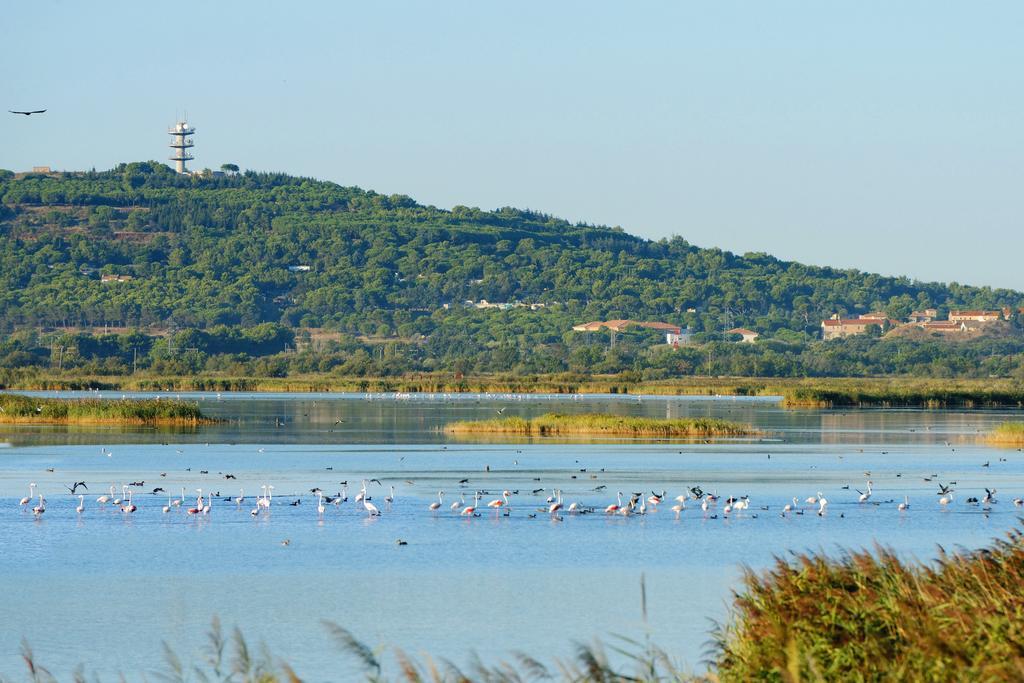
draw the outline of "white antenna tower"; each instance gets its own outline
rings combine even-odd
[[[189,126],[186,120],[175,122],[174,126],[168,129],[168,133],[172,136],[172,141],[169,146],[173,151],[169,159],[175,162],[175,169],[180,174],[184,174],[188,173],[185,163],[195,158],[188,150],[194,146],[193,140],[190,136],[195,133],[195,128]]]

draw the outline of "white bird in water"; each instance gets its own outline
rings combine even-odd
[[[84,512],[84,495],[79,495],[79,504],[76,508],[76,512],[80,514]]]
[[[162,511],[165,514],[170,512],[171,508],[171,498],[169,494],[168,496],[168,500],[167,505],[163,506]]]
[[[818,491],[816,496],[812,496],[807,498],[805,502],[810,505],[818,504],[819,500],[822,496],[822,492]]]
[[[904,502],[899,504],[896,508],[900,511],[904,511],[909,509],[910,505],[909,506],[908,496],[905,495]]]
[[[364,497],[362,501],[364,508],[367,512],[369,516],[380,516],[380,512],[378,508]]]
[[[244,502],[244,488],[242,488],[238,497],[235,498],[236,505],[239,506]]]
[[[385,497],[385,503],[389,505],[393,504],[394,498],[394,487],[392,484],[390,487],[390,491],[389,495]]]
[[[819,506],[818,515],[822,517],[825,513],[828,503],[827,499],[821,496],[818,502]]]
[[[608,505],[605,509],[605,513],[612,514],[618,512],[622,507],[622,492],[617,492],[617,503]]]
[[[434,511],[440,508],[443,503],[444,492],[439,490],[438,495],[438,501],[432,502],[429,506],[429,510]],[[456,509],[454,506],[452,509]]]
[[[109,489],[109,495],[104,495],[100,496],[95,500],[99,504],[105,504],[111,501],[114,496],[114,487],[112,484]]]
[[[460,501],[454,501],[450,506],[450,510],[454,511],[458,510],[465,505],[464,494],[460,494]]]
[[[940,497],[938,501],[940,505],[944,506],[948,506],[953,500],[953,493],[954,492],[950,491],[941,497]]]
[[[860,492],[858,489],[858,493],[860,493],[859,499],[859,503],[863,503],[870,499],[872,492],[872,481],[868,479],[865,492]]]
[[[553,515],[559,511],[563,506],[562,499],[562,493],[559,488],[557,491],[557,500],[551,503],[548,509],[549,514]]]
[[[325,512],[325,507],[323,503],[323,495],[321,491],[318,495],[318,502],[317,511],[319,516],[323,516]]]
[[[38,494],[39,501],[38,505],[34,506],[32,509],[33,514],[37,516],[42,515],[45,511],[45,500],[43,494]]]
[[[34,492],[36,485],[33,481],[30,485],[30,492],[28,496],[21,499],[19,504],[22,506],[28,505],[35,496]]]
[[[789,513],[794,509],[798,507],[798,499],[795,497],[792,498],[792,503],[787,503],[783,508],[783,513]]]
[[[470,506],[464,506],[460,513],[463,516],[470,516],[474,514],[478,505],[480,497],[480,494],[477,492],[474,496],[474,504]]]
[[[487,506],[493,508],[498,508],[510,505],[509,504],[508,496],[511,494],[508,490],[504,490],[502,494],[502,500],[496,499],[488,502]]]

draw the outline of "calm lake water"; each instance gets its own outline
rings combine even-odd
[[[370,645],[387,644],[465,664],[474,652],[491,662],[521,650],[544,661],[572,655],[575,643],[619,635],[651,638],[700,672],[712,620],[724,620],[743,564],[760,568],[790,551],[891,546],[908,558],[934,559],[938,545],[977,547],[1019,524],[1012,498],[1024,495],[1024,453],[983,446],[978,437],[1017,412],[884,410],[793,411],[766,399],[630,397],[179,394],[229,422],[191,430],[0,426],[0,617],[6,625],[0,643],[0,676],[22,681],[21,637],[62,681],[78,663],[106,678],[138,680],[162,670],[161,643],[167,641],[186,662],[202,659],[211,616],[261,642],[309,681],[342,680],[352,675],[352,661],[336,650],[321,620],[336,621]],[[440,430],[447,421],[495,416],[500,409],[505,416],[560,411],[679,417],[714,416],[748,422],[765,431],[762,438],[704,442],[532,440],[493,442],[452,437]],[[620,492],[668,492],[663,508],[633,517],[563,514],[560,522],[542,511],[553,488],[561,488],[565,502],[605,508]],[[198,490],[246,498],[242,506],[216,498],[210,515],[190,516],[182,509],[165,514],[166,494],[150,495],[155,486],[193,503]],[[449,502],[486,490],[482,503],[500,497],[502,489],[512,490],[510,515],[488,509],[475,519],[451,512]],[[705,515],[694,500],[679,517],[669,510],[675,496],[696,485],[723,497],[716,510]],[[822,492],[829,501],[826,515],[779,516],[783,504]],[[137,512],[127,515],[95,498],[132,481]],[[349,501],[317,514],[314,486],[333,496],[347,480]],[[18,503],[33,481],[48,500],[40,519]],[[362,479],[372,479],[368,493],[384,514],[371,518],[354,500]],[[250,513],[263,484],[274,485],[271,509],[254,518]],[[724,517],[721,507],[727,496],[750,495],[750,509]],[[945,509],[937,503],[938,482],[956,481],[956,501]],[[64,486],[76,481],[88,482],[84,514]],[[989,512],[964,500],[984,496],[986,487],[999,489]],[[857,492],[870,476],[875,488],[870,503],[859,505]],[[640,575],[646,576],[648,616],[640,615]],[[427,510],[441,488],[447,493],[440,512]],[[906,495],[912,507],[904,514],[895,507]]]

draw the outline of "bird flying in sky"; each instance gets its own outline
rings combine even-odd
[[[27,116],[29,116],[33,114],[37,114],[46,112],[48,110],[45,109],[41,110],[21,111],[9,110],[8,111],[13,114],[21,114]]]

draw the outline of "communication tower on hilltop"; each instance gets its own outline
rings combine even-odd
[[[190,126],[186,121],[179,121],[167,131],[172,137],[172,141],[169,146],[174,150],[169,159],[175,162],[176,171],[181,174],[188,173],[185,165],[187,161],[193,160],[194,156],[187,151],[194,146],[193,138],[189,137],[195,133],[195,128]]]

